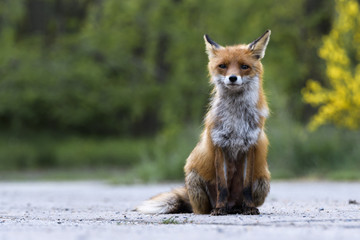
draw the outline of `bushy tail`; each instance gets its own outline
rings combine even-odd
[[[191,213],[192,211],[191,205],[189,199],[186,188],[184,187],[174,189],[170,192],[157,195],[146,201],[145,201],[139,206],[135,209],[136,211],[147,214],[156,214],[179,213]]]

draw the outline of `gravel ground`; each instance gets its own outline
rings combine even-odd
[[[30,239],[64,239],[68,240],[103,239],[169,239],[173,240],[182,239],[237,239],[245,237],[247,239],[318,239],[355,239],[360,237],[360,183],[312,182],[272,182],[270,195],[264,205],[260,209],[261,215],[257,216],[232,215],[224,216],[218,216],[183,214],[160,215],[148,216],[131,211],[137,204],[155,194],[166,191],[181,184],[116,186],[98,182],[17,182],[15,183],[0,183],[0,240]]]

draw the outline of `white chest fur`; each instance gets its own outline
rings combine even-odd
[[[210,112],[212,118],[215,119],[215,123],[211,133],[211,137],[214,145],[226,149],[235,159],[239,151],[246,152],[252,145],[256,144],[261,131],[259,125],[260,117],[264,115],[264,111],[257,110],[257,104],[259,96],[258,89],[258,84],[254,84],[253,86],[245,90],[241,93],[235,93],[223,92],[214,98]]]

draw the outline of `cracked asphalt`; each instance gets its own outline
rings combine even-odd
[[[182,239],[266,239],[328,239],[355,239],[360,237],[360,182],[320,182],[298,181],[281,182],[273,181],[271,185],[271,192],[264,205],[258,209],[262,213],[258,216],[231,215],[223,216],[196,215],[192,214],[144,215],[131,210],[142,201],[158,193],[170,190],[182,184],[138,185],[111,185],[101,182],[0,182],[0,240],[29,239],[41,240],[46,239],[76,239],[80,240],[91,239],[169,239],[173,240]]]

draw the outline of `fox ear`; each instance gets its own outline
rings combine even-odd
[[[210,38],[206,33],[204,36],[204,38],[206,46],[206,51],[208,55],[209,58],[213,57],[218,49],[224,48],[223,47],[215,42],[211,39]]]
[[[267,30],[263,35],[258,38],[248,45],[249,50],[252,51],[253,55],[258,59],[262,59],[264,57],[266,48],[270,39],[271,30]]]

